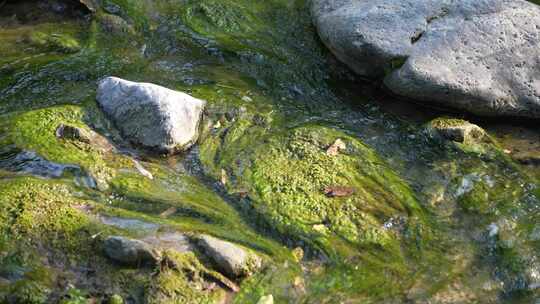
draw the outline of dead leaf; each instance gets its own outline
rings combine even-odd
[[[169,208],[160,214],[161,219],[162,218],[166,218],[172,215],[177,212],[177,208],[173,207],[171,207]]]
[[[237,192],[237,194],[240,198],[244,199],[242,198],[247,198],[249,194],[250,193],[246,190],[241,190]]]
[[[152,180],[153,179],[153,175],[140,164],[136,159],[132,158],[132,160],[136,169],[138,170],[140,174]]]
[[[221,180],[220,180],[222,185],[225,186],[226,186],[227,182],[228,182],[228,178],[227,173],[225,169],[221,169]]]
[[[304,280],[302,277],[297,276],[294,280],[293,285],[297,292],[301,294],[305,294],[306,293]]]
[[[329,197],[347,197],[352,195],[355,191],[355,189],[351,187],[341,186],[329,186],[331,187],[327,187],[324,189],[324,193]]]
[[[316,231],[322,233],[324,233],[328,231],[326,226],[323,224],[315,224],[317,225],[313,225],[312,228]]]
[[[336,156],[340,153],[339,152],[346,149],[346,145],[340,138],[336,139],[334,143],[327,148],[326,154],[329,156]]]

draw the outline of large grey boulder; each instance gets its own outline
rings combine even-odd
[[[514,116],[534,118],[540,118],[540,6],[521,0],[312,0],[312,14],[321,39],[334,54],[357,73],[366,77],[383,79],[386,86],[396,94],[432,105],[456,108],[480,115],[493,116]]]
[[[261,267],[262,260],[258,256],[244,248],[233,243],[221,240],[208,235],[200,235],[197,244],[202,250],[220,269],[224,274],[230,278],[235,278],[248,276],[252,274]]]
[[[106,113],[114,122],[125,137],[134,143],[161,152],[172,153],[186,149],[196,142],[199,132],[199,124],[205,104],[203,100],[197,99],[184,93],[168,89],[154,84],[133,82],[114,77],[107,77],[100,82],[97,92],[97,101]]]

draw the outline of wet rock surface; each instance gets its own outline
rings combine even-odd
[[[113,260],[123,264],[134,265],[151,264],[157,262],[158,258],[150,245],[142,241],[119,236],[111,236],[104,240],[104,250],[106,255]]]
[[[384,83],[393,93],[419,101],[427,105],[461,109],[478,115],[495,116],[514,116],[534,118],[540,118],[540,90],[537,64],[528,65],[539,57],[538,30],[540,23],[540,7],[525,1],[497,0],[477,1],[473,0],[447,1],[395,1],[391,0],[369,1],[343,1],[315,0],[312,5],[314,20],[322,40],[337,57],[359,74],[367,77],[384,78]]]
[[[251,275],[261,267],[262,262],[260,258],[246,249],[232,243],[225,241],[206,235],[198,236],[197,244],[209,258],[213,260],[216,264],[228,277],[233,278],[243,277]]]
[[[72,140],[80,141],[85,143],[90,144],[92,140],[93,134],[83,129],[68,125],[60,124],[62,125],[59,125],[55,133],[58,138]]]
[[[97,94],[97,99],[100,105],[122,132],[127,139],[142,146],[162,152],[171,153],[187,149],[196,142],[199,132],[198,128],[205,102],[185,94],[152,84],[146,83],[136,83],[113,77],[107,77],[100,82]]]
[[[179,1],[140,1],[102,0],[94,14],[82,14],[36,5],[37,1],[9,1],[0,12],[0,303],[102,303],[121,297],[125,303],[356,303],[534,303],[538,297],[539,168],[514,161],[538,155],[539,132],[535,126],[507,120],[483,121],[478,118],[420,108],[379,91],[377,84],[365,83],[330,56],[318,40],[309,13],[310,1],[193,0]],[[179,90],[207,102],[198,142],[186,154],[158,155],[134,145],[96,100],[98,82],[109,75]],[[101,186],[85,187],[77,173],[66,169],[60,178],[43,177],[13,164],[16,156],[23,151],[34,151],[40,162],[78,166]],[[227,265],[235,265],[240,249],[264,259],[264,267],[249,271],[250,277],[237,277],[220,267],[215,258],[233,252]],[[125,264],[110,258],[103,248],[108,237],[121,236],[120,249],[135,248],[127,260],[139,259],[140,248],[159,252],[156,262]],[[228,246],[214,245],[215,255],[206,254],[195,236],[209,235]],[[436,131],[430,125],[437,117],[460,120]],[[483,138],[474,137],[462,118],[486,131]],[[65,136],[56,134],[60,125],[69,126]],[[107,146],[97,142],[95,136],[111,141]],[[415,46],[427,37],[414,35]],[[494,132],[494,124],[509,132]],[[392,61],[395,70],[404,62]]]

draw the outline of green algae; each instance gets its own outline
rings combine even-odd
[[[57,50],[62,52],[71,53],[78,52],[81,48],[79,42],[75,39],[71,37],[65,35],[57,34],[52,34],[48,35],[42,32],[35,32],[30,35],[29,39],[29,43],[37,46],[46,50]]]
[[[210,276],[221,278],[220,274],[206,268],[197,258],[193,253],[182,254],[168,251],[164,253],[166,262],[161,266],[152,282],[148,287],[147,296],[147,303],[215,303],[223,295],[218,292],[210,290],[205,290],[205,276],[212,275]]]
[[[33,151],[50,161],[65,164],[78,165],[95,179],[99,188],[107,188],[107,182],[115,175],[115,169],[124,166],[132,166],[127,158],[111,155],[105,140],[105,146],[96,146],[96,144],[57,138],[56,131],[60,125],[72,125],[80,128],[89,134],[93,132],[86,123],[90,118],[95,124],[105,125],[103,118],[96,108],[76,106],[60,106],[9,115],[4,115],[5,119],[2,128],[5,144],[10,144],[21,150]]]
[[[13,181],[3,181],[0,187],[2,202],[2,232],[9,234],[10,239],[25,241],[40,240],[53,245],[65,246],[64,249],[73,251],[81,245],[79,239],[71,236],[80,232],[88,223],[84,216],[71,207],[75,204],[75,200],[69,200],[70,194],[67,187],[48,182],[38,182],[31,179],[20,179]]]

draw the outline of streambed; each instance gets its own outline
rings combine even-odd
[[[6,1],[0,10],[0,148],[12,154],[0,154],[0,300],[10,303],[80,303],[88,299],[105,302],[120,298],[129,303],[256,303],[270,295],[275,303],[534,303],[540,298],[539,175],[539,132],[533,122],[512,121],[499,122],[436,109],[426,109],[390,95],[381,88],[358,77],[337,62],[318,40],[305,1],[203,0],[157,1],[105,0],[93,15],[79,6],[56,7],[39,1]],[[188,153],[172,156],[156,155],[130,144],[100,110],[95,100],[98,79],[112,75],[131,80],[150,82],[188,93],[208,102],[200,140]],[[210,287],[204,276],[213,266],[203,257],[181,256],[179,270],[130,267],[109,261],[103,253],[102,240],[110,234],[142,239],[150,226],[153,233],[208,234],[252,249],[266,260],[264,269],[238,282],[241,291],[232,294],[225,286]],[[431,137],[425,126],[438,117],[464,118],[484,128],[491,139],[489,143],[463,144]],[[61,123],[97,133],[108,141],[105,145],[58,138],[55,132]],[[343,197],[326,197],[324,188],[337,186],[354,188],[354,194]],[[327,149],[339,138],[346,148],[335,156],[328,155]],[[20,165],[20,154],[33,157]],[[57,172],[66,167],[75,173]]]

